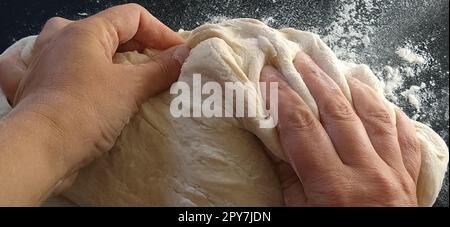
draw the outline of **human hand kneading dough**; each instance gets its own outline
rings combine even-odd
[[[397,109],[396,124],[391,118],[386,106],[373,89],[356,79],[349,78],[349,84],[353,99],[353,106],[347,100],[335,82],[318,67],[308,55],[300,51],[294,60],[294,65],[302,77],[318,105],[321,121],[317,119],[295,91],[285,81],[281,73],[272,67],[266,65],[261,74],[261,81],[266,82],[279,82],[278,122],[277,129],[283,150],[290,163],[276,160],[276,165],[280,176],[285,203],[289,206],[417,206],[416,188],[421,162],[421,156],[413,124],[401,110]]]
[[[182,64],[189,53],[189,49],[182,45],[183,39],[155,18],[141,6],[134,4],[129,4],[111,8],[81,21],[71,21],[60,18],[54,18],[48,21],[39,35],[36,42],[31,63],[28,70],[24,70],[23,63],[20,63],[20,48],[11,51],[0,59],[0,85],[14,109],[6,118],[0,121],[0,205],[36,205],[43,201],[56,189],[73,180],[78,169],[110,149],[123,128],[136,111],[142,102],[166,89],[178,78]],[[113,64],[112,58],[116,50],[123,51],[138,50],[146,47],[164,50],[159,57],[148,63],[140,65],[125,65]]]
[[[60,18],[50,19],[37,39],[31,62],[27,70],[20,60],[20,46],[0,57],[0,85],[14,109],[0,123],[0,205],[38,205],[51,194],[70,184],[79,169],[110,149],[124,127],[143,101],[169,87],[178,77],[182,63],[189,53],[189,49],[182,45],[183,39],[152,16],[143,8],[133,3],[112,8],[81,21],[71,21]],[[283,80],[283,76],[271,67],[266,67],[262,74],[262,80],[280,82],[279,124],[278,129],[284,151],[291,163],[277,162],[287,205],[337,205],[413,206],[417,205],[415,193],[420,163],[420,156],[413,127],[406,116],[398,110],[396,126],[391,120],[383,103],[371,89],[356,80],[350,80],[354,110],[337,87],[305,54],[300,53],[295,59],[295,63],[319,106],[321,121],[316,120],[302,100]],[[147,47],[162,50],[161,54],[149,63],[138,65],[120,65],[112,63],[112,57],[116,51],[140,50]]]

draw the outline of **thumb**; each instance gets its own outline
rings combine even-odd
[[[182,44],[165,50],[154,56],[152,56],[150,61],[146,63],[137,65],[123,65],[125,68],[125,75],[131,75],[135,78],[132,91],[136,92],[135,96],[139,103],[140,103],[157,94],[168,89],[171,84],[177,80],[180,74],[182,65],[187,57],[189,56],[190,50],[186,45]]]

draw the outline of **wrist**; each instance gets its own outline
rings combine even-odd
[[[15,114],[24,121],[25,118],[28,122],[30,127],[39,133],[36,135],[40,141],[41,146],[46,150],[45,154],[49,160],[53,160],[53,166],[58,172],[58,176],[63,178],[79,169],[82,164],[87,162],[84,154],[91,149],[92,141],[95,137],[92,132],[91,128],[93,124],[88,123],[89,116],[86,112],[75,107],[84,105],[77,105],[76,101],[68,98],[63,95],[53,94],[47,96],[35,98],[27,98],[23,100],[14,109]],[[46,100],[42,103],[40,100]]]
[[[57,184],[67,173],[67,169],[60,152],[60,143],[53,143],[61,138],[56,131],[40,118],[28,112],[20,111],[13,111],[4,119],[0,121],[0,143],[3,145],[0,148],[0,181],[3,185],[0,192],[0,200],[2,204],[19,205],[37,205],[42,202],[50,195]]]

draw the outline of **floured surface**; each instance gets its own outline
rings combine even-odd
[[[274,154],[280,157],[279,143],[274,130],[262,130],[255,126],[255,119],[199,119],[185,118],[175,119],[168,115],[168,105],[170,98],[167,93],[150,100],[124,130],[115,147],[110,153],[83,170],[75,185],[65,196],[80,204],[111,205],[196,205],[202,206],[217,205],[264,205],[269,206],[282,204],[279,183],[269,160],[263,150],[262,143]],[[267,64],[266,58],[283,72],[289,82],[316,114],[317,108],[313,99],[292,64],[292,60],[297,50],[302,49],[310,55],[327,74],[335,80],[350,101],[351,97],[345,77],[354,76],[376,89],[381,96],[383,92],[381,84],[367,66],[351,64],[339,61],[331,50],[316,35],[291,29],[276,31],[255,20],[232,20],[216,25],[206,25],[184,34],[193,48],[190,56],[183,67],[180,80],[189,82],[193,73],[201,73],[208,76],[209,80],[221,82],[230,81],[259,81],[259,73],[263,65]],[[448,150],[441,138],[425,125],[417,123],[416,127],[423,150],[422,166],[418,189],[418,197],[420,205],[432,205],[439,191],[448,161]],[[126,56],[118,56],[121,62],[129,61],[133,62],[146,56],[133,54]],[[264,113],[259,112],[256,119],[264,119]],[[250,86],[248,90],[259,90]]]

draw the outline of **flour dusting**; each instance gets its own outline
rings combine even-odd
[[[438,68],[440,63],[433,58],[427,47],[429,40],[425,40],[421,43],[414,43],[409,40],[405,40],[403,45],[399,46],[392,50],[392,58],[395,60],[382,61],[382,56],[371,49],[374,45],[373,40],[377,34],[380,23],[387,23],[371,16],[377,13],[379,14],[385,11],[393,1],[391,0],[386,1],[381,4],[377,1],[367,0],[355,1],[343,0],[334,19],[329,25],[324,28],[313,28],[312,31],[322,34],[322,38],[330,47],[340,59],[347,61],[366,64],[370,61],[369,65],[382,83],[386,97],[395,104],[410,111],[412,119],[419,120],[429,125],[434,121],[440,118],[439,113],[442,113],[442,108],[446,108],[444,118],[448,118],[448,105],[445,105],[440,98],[438,99],[434,88],[436,82],[433,76],[427,76],[427,78],[421,78],[421,75],[425,75]],[[448,96],[448,91],[441,90],[440,93]],[[440,76],[448,76],[448,72],[441,72]],[[444,132],[443,136],[447,136],[449,132]]]
[[[412,64],[417,64],[421,65],[425,63],[426,61],[424,58],[416,53],[414,53],[411,49],[407,48],[403,47],[405,48],[401,48],[397,49],[396,54],[405,61]]]
[[[209,16],[207,21],[206,22],[206,23],[217,24],[215,23],[220,23],[228,20],[232,18],[229,18],[225,16]]]
[[[421,112],[422,112],[421,107],[422,103],[421,105],[422,100],[421,93],[422,91],[423,93],[426,87],[426,84],[422,82],[420,85],[420,86],[413,85],[408,89],[401,92],[401,95],[405,98],[406,98],[408,102],[416,111],[416,113],[411,117],[415,120],[419,117]]]
[[[375,20],[367,17],[363,17],[357,16],[362,13],[371,15],[375,8],[372,1],[363,1],[362,5],[355,1],[351,1],[345,0],[339,7],[339,9],[334,21],[323,30],[328,34],[322,37],[322,38],[333,50],[340,59],[348,61],[353,61],[359,63],[358,53],[360,49],[368,46],[371,42],[370,36],[372,35],[375,25]]]

